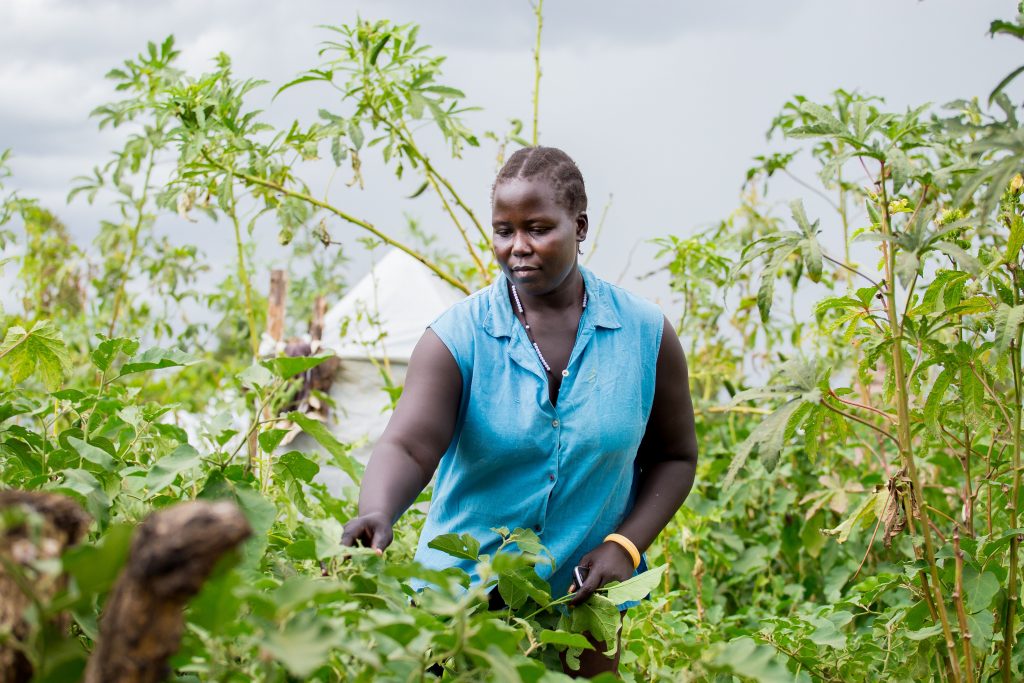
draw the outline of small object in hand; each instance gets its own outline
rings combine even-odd
[[[568,592],[571,594],[576,592],[584,583],[589,573],[589,567],[581,566],[574,566],[573,573],[573,581]]]

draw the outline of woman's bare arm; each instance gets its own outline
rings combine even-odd
[[[392,526],[429,482],[454,433],[462,391],[461,373],[450,351],[431,329],[427,329],[412,353],[402,395],[382,436],[375,446],[361,483],[359,502],[359,516],[346,523],[342,541],[343,545],[354,545],[357,541],[381,551],[392,542]]]
[[[649,546],[672,518],[684,501],[693,485],[697,460],[697,446],[693,408],[689,391],[687,366],[682,348],[671,324],[666,318],[657,362],[655,392],[652,409],[638,455],[640,469],[637,496],[632,510],[616,531],[632,541],[642,553]],[[633,574],[632,560],[625,549],[613,542],[606,542],[585,556],[580,563],[590,567],[589,576],[573,600],[573,605],[584,601],[598,588],[611,580],[624,580]]]

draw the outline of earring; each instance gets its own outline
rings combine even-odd
[[[581,243],[578,242],[577,247],[577,254],[582,256],[583,252],[581,247]]]

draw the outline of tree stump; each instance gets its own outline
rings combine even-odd
[[[153,513],[139,527],[133,540],[128,560],[112,591],[101,618],[99,643],[89,659],[84,680],[88,683],[154,683],[164,680],[169,673],[167,659],[179,649],[184,623],[183,611],[187,600],[197,593],[222,555],[237,546],[251,534],[250,526],[237,506],[228,502],[190,501]]]
[[[64,585],[64,577],[36,571],[34,566],[37,562],[59,558],[66,548],[77,544],[87,532],[91,519],[72,498],[52,493],[7,490],[0,492],[0,600],[0,634],[6,634],[0,641],[0,683],[20,683],[31,679],[33,672],[31,664],[16,645],[29,639],[31,627],[24,617],[34,595],[45,606]]]

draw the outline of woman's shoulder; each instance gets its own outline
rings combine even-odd
[[[616,316],[624,320],[637,321],[657,326],[659,330],[664,320],[664,314],[659,306],[645,298],[618,285],[601,279],[594,276],[601,288],[603,298]]]

